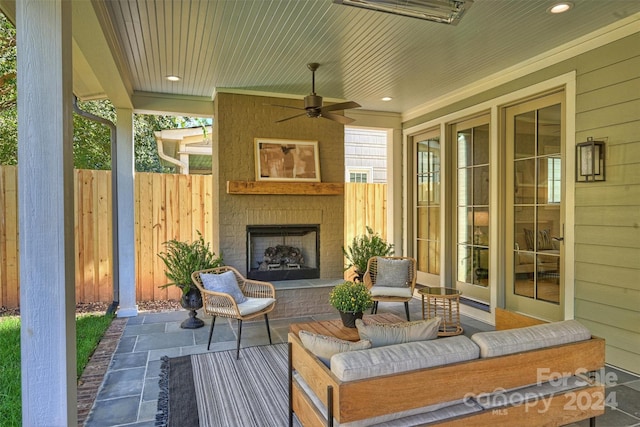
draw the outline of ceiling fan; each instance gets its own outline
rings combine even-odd
[[[328,119],[344,124],[349,124],[355,120],[341,115],[330,113],[334,111],[356,108],[361,107],[357,102],[350,101],[323,106],[323,98],[315,93],[315,72],[318,68],[320,64],[316,63],[310,63],[306,65],[312,73],[312,93],[304,98],[304,108],[295,107],[283,105],[274,105],[281,107],[299,110],[305,110],[304,113],[299,114],[276,121],[278,123],[293,119],[299,117],[305,116],[312,118],[322,117]]]

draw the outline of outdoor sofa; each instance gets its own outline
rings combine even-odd
[[[290,397],[290,419],[295,414],[303,426],[365,426],[381,424],[388,426],[442,425],[453,426],[553,426],[567,424],[589,418],[595,426],[595,417],[604,413],[605,387],[593,378],[604,368],[605,344],[603,339],[591,336],[588,330],[575,320],[536,325],[539,321],[502,310],[496,313],[496,331],[475,334],[471,339],[461,336],[406,343],[336,354],[331,357],[330,368],[305,347],[297,334],[289,333]]]

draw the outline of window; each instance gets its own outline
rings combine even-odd
[[[349,174],[349,182],[354,183],[367,183],[368,181],[368,172],[366,171],[350,171]]]

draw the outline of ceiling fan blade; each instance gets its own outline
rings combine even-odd
[[[343,110],[361,107],[361,105],[353,101],[346,101],[348,102],[344,102],[330,105],[322,107],[321,110],[322,112],[329,111]]]
[[[338,122],[342,124],[348,124],[353,123],[354,119],[340,115],[326,112],[322,112],[320,116],[337,122]]]
[[[275,123],[279,123],[293,119],[299,117],[305,116],[307,114],[306,112],[301,114],[300,114],[289,117],[282,119],[276,121]]]
[[[304,108],[297,107],[285,105],[273,104],[264,104],[262,105],[270,106],[286,108],[300,110],[304,110]]]

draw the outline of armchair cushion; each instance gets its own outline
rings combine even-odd
[[[377,275],[374,286],[391,287],[408,287],[410,261],[406,259],[399,260],[395,259],[389,259],[381,257],[377,257],[376,261],[377,263]]]
[[[276,301],[274,298],[259,298],[245,297],[245,301],[237,306],[241,316],[245,316],[259,311],[264,309]]]
[[[368,323],[360,319],[356,319],[356,325],[360,338],[371,341],[372,347],[379,347],[416,341],[423,341],[437,338],[439,326],[441,321],[441,317],[434,317],[433,319],[389,324]]]
[[[328,336],[313,333],[302,329],[299,333],[300,339],[305,348],[310,351],[324,363],[328,368],[330,365],[330,360],[333,355],[343,352],[368,349],[372,347],[371,342],[367,340],[361,340],[356,342],[352,342]]]
[[[219,274],[201,273],[201,277],[204,288],[211,291],[219,292],[228,294],[233,297],[237,304],[242,304],[248,299],[242,292],[238,285],[235,274],[231,271],[224,272],[226,273]]]

